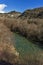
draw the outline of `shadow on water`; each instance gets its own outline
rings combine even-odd
[[[39,48],[43,50],[43,42],[33,42],[33,44],[37,45]]]
[[[13,65],[9,63],[10,62],[0,61],[0,65]]]
[[[43,50],[43,44],[37,44],[39,48]]]

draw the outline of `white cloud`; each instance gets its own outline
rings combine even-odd
[[[0,13],[5,13],[4,8],[8,6],[4,4],[0,4]]]

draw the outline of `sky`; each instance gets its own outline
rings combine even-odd
[[[39,7],[43,7],[43,0],[0,0],[0,13],[6,13],[4,12],[15,11],[13,10],[20,12],[22,12],[28,9],[31,9]]]

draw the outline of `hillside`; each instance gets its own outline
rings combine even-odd
[[[24,11],[19,17],[23,19],[27,18],[31,19],[29,18],[43,18],[43,7],[39,7],[41,8],[37,8]]]
[[[7,13],[0,13],[0,17],[11,18],[16,18],[22,14],[19,12],[13,11],[11,11]]]
[[[18,24],[19,29],[22,34],[23,35],[30,39],[31,40],[35,41],[36,42],[43,43],[43,7],[39,8],[37,8],[29,10],[27,10],[21,14],[18,18],[18,20],[19,26]]]
[[[4,23],[6,26],[9,27],[11,31],[13,31],[13,32],[18,32],[20,34],[31,40],[32,41],[35,42],[39,44],[40,43],[43,44],[43,14],[40,13],[40,12],[43,12],[43,7],[42,8],[36,8],[31,10],[27,10],[19,16],[17,18],[14,19],[9,19],[9,18],[8,19],[6,18]],[[41,14],[40,16],[39,14]],[[33,13],[31,14],[31,13]],[[35,13],[35,14],[34,14]],[[36,15],[37,15],[37,16]],[[39,15],[39,16],[38,15]],[[38,16],[38,17],[37,17]],[[9,24],[9,25],[8,25]]]
[[[8,16],[11,17],[16,18],[22,14],[20,12],[12,11],[8,13]]]
[[[24,65],[26,64],[24,62],[26,61],[28,64],[28,62],[32,65],[33,62],[33,65],[36,65],[34,64],[39,65],[43,65],[43,7],[39,8],[37,8],[29,10],[24,11],[23,13],[18,13],[20,12],[12,11],[7,13],[1,14],[0,12],[0,61],[5,61],[6,63],[6,61],[11,64],[17,64],[15,63],[19,64],[18,63],[20,64],[21,63],[23,65]],[[23,55],[22,58],[20,58],[21,53],[22,54],[24,53],[22,53],[23,49],[27,51],[24,47],[26,47],[27,46],[28,47],[29,45],[28,51],[30,48],[30,51],[33,47],[33,52],[35,49],[36,52],[37,53],[34,52],[34,55],[31,56],[27,59],[27,57],[26,55],[26,59],[23,60]],[[14,32],[20,35],[23,36],[28,39],[28,42],[25,43],[25,41],[23,42],[22,40],[22,44],[20,41],[21,39],[21,37],[20,38],[17,34],[17,38],[16,36],[15,38],[16,34],[15,35],[14,37]],[[18,51],[18,47],[17,49],[15,45],[21,45],[23,46],[19,46],[19,50]],[[36,57],[36,53],[38,54],[37,56],[37,60]],[[31,58],[32,56],[32,60],[30,59],[29,61],[28,59]],[[37,47],[38,51],[38,53],[36,50]],[[23,38],[22,38],[23,41],[25,39]],[[20,54],[19,56],[19,51],[20,53]],[[33,53],[32,51],[31,55]],[[34,56],[34,60],[33,58]],[[33,43],[30,43],[31,42]],[[28,43],[28,46],[27,45]],[[24,63],[24,64],[23,64],[22,63]]]
[[[37,43],[41,43],[41,44],[43,43],[43,14],[39,12],[43,12],[43,7],[40,8],[36,8],[31,10],[27,10],[19,16],[14,18],[14,17],[11,17],[13,15],[15,16],[15,14],[17,15],[17,13],[13,14],[15,11],[13,11],[12,13],[10,12],[10,17],[8,17],[9,14],[6,15],[6,17],[0,17],[0,20],[3,21],[3,22],[12,32],[17,32],[19,33],[32,41]],[[2,18],[4,19],[2,20]],[[31,14],[31,13],[33,13]],[[41,14],[39,15],[39,14]],[[36,16],[36,15],[38,15]],[[35,13],[35,14],[34,14]],[[38,16],[38,17],[37,17]]]

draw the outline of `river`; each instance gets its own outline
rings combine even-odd
[[[41,57],[40,54],[42,51],[43,53],[43,49],[41,49],[38,45],[34,44],[30,41],[28,40],[24,37],[16,33],[14,33],[15,38],[15,42],[16,44],[15,45],[17,50],[20,54],[21,57],[24,58],[26,57],[31,59],[34,58],[39,57],[37,56]],[[39,55],[38,56],[38,54],[39,54]]]

